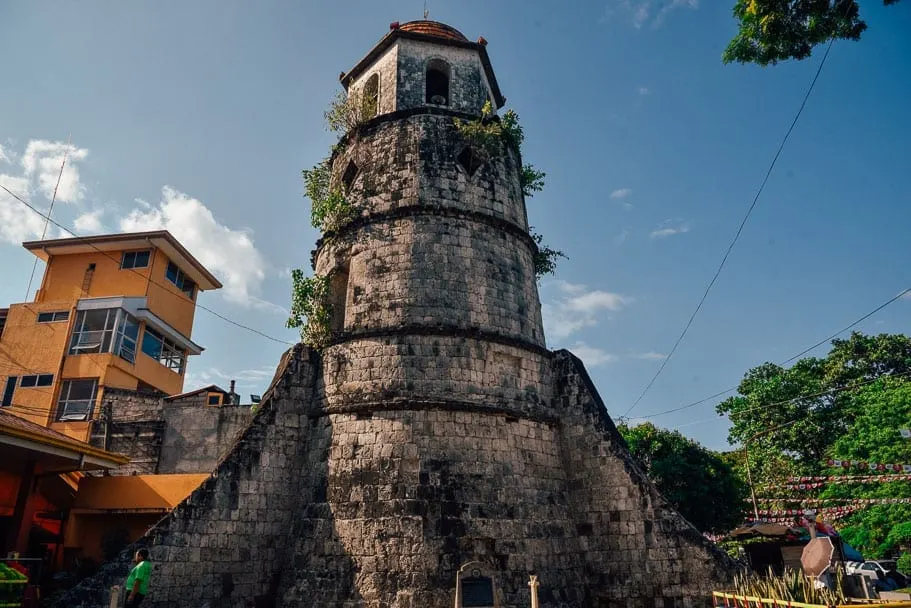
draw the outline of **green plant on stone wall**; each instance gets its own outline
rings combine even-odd
[[[530,227],[530,235],[535,242],[538,249],[534,259],[534,266],[536,277],[540,278],[546,274],[554,274],[556,269],[558,258],[568,259],[563,251],[553,249],[543,244],[543,236],[535,231],[533,227]]]
[[[314,227],[324,232],[333,232],[346,223],[356,218],[359,213],[351,202],[347,199],[339,188],[331,186],[331,172],[330,161],[326,159],[312,168],[302,172],[305,185],[305,194],[311,201],[311,222]]]
[[[533,196],[535,192],[539,192],[543,190],[544,186],[544,179],[546,176],[545,172],[538,171],[531,165],[528,164],[523,166],[520,176],[521,185],[524,196],[529,197]]]
[[[288,328],[296,328],[300,330],[302,341],[312,347],[319,350],[327,346],[331,338],[330,324],[331,320],[330,289],[331,275],[305,277],[300,269],[294,269],[292,273],[292,291],[290,316],[286,324]]]
[[[369,99],[365,95],[356,94],[348,95],[343,91],[339,91],[331,102],[324,114],[327,125],[330,131],[344,135],[350,132],[356,132],[358,128],[377,114],[376,99]]]

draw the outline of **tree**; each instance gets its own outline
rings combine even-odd
[[[737,0],[733,12],[739,24],[739,31],[723,53],[723,62],[756,63],[763,66],[789,59],[803,59],[809,57],[814,47],[831,39],[859,40],[867,25],[860,17],[857,0]],[[883,0],[885,5],[895,4],[900,0]]]
[[[911,382],[903,378],[881,378],[852,393],[850,406],[854,413],[854,420],[847,432],[838,437],[830,449],[829,457],[879,463],[911,463],[911,442],[901,437],[897,429],[911,427]],[[861,509],[844,519],[842,534],[848,542],[860,550],[868,557],[879,557],[911,548],[911,508],[911,504],[872,504]],[[903,480],[870,484],[849,484],[829,485],[819,493],[821,499],[845,499],[908,498],[911,494],[911,483]]]
[[[911,337],[885,334],[868,336],[855,332],[847,339],[833,341],[833,348],[824,359],[811,357],[799,360],[790,369],[768,362],[748,371],[737,389],[739,394],[720,403],[716,408],[719,414],[727,415],[732,423],[727,440],[732,445],[743,445],[748,442],[751,472],[758,484],[772,483],[790,475],[820,474],[835,441],[844,436],[864,407],[855,397],[858,390],[879,377],[911,375]]]
[[[668,501],[689,521],[702,532],[725,532],[742,523],[747,491],[745,484],[738,478],[726,458],[705,448],[676,431],[660,429],[649,423],[632,427],[620,425],[618,429],[627,443],[632,454],[642,462],[649,478]]]

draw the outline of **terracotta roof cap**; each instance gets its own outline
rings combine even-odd
[[[463,42],[468,42],[468,40],[461,32],[450,26],[439,22],[427,20],[419,20],[402,24],[395,28],[403,31],[416,33],[434,37]]]

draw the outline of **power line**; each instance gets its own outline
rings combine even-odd
[[[841,334],[851,329],[857,325],[905,296],[911,292],[911,286],[900,292],[896,295],[854,321],[850,324],[786,360],[778,365],[784,365],[793,361],[812,351],[816,348],[832,340]],[[732,391],[736,391],[738,387],[736,386],[719,392],[694,402],[657,413],[651,414],[641,417],[641,419],[648,419],[680,411],[691,408],[721,396]]]
[[[641,393],[623,415],[624,418],[638,405],[659,377],[683,340],[705,302],[741,235],[747,222],[751,216],[788,140],[804,110],[828,57],[834,42],[834,37],[829,44],[798,110],[784,136],[749,207],[711,280],[708,284],[697,305],[668,354],[663,360],[658,369]]]
[[[81,236],[46,215],[2,184],[0,184],[1,188],[35,213],[75,238],[80,240],[119,265],[120,261],[99,248],[86,237]],[[209,313],[228,323],[277,343],[293,346],[294,343],[271,336],[259,330],[233,320],[197,302],[196,307]],[[147,277],[137,270],[131,268],[127,269],[152,283],[163,288],[168,293],[177,298],[183,297],[173,292],[165,285],[156,281],[152,277]]]

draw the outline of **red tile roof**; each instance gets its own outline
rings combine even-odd
[[[439,22],[427,20],[420,20],[406,23],[399,26],[400,30],[444,39],[468,42],[468,40],[461,32],[450,26]]]

